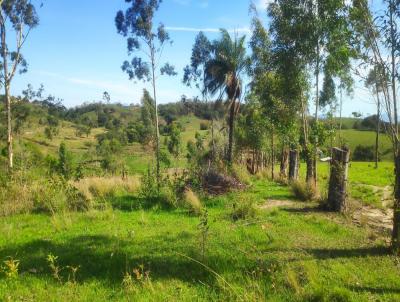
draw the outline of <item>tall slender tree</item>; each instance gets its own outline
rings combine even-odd
[[[162,64],[161,58],[164,48],[167,44],[172,42],[168,33],[161,22],[157,27],[154,23],[154,16],[160,5],[163,0],[125,0],[129,5],[125,12],[119,10],[115,18],[115,22],[118,33],[127,38],[127,44],[128,54],[134,57],[129,61],[123,61],[122,70],[127,73],[131,80],[138,80],[150,82],[153,90],[153,98],[155,106],[156,142],[156,170],[158,185],[160,182],[160,141],[159,122],[157,104],[157,78],[161,75],[177,76],[173,66],[168,63]]]
[[[400,1],[388,0],[383,1],[386,6],[384,10],[374,13],[368,4],[368,0],[358,0],[354,2],[354,6],[351,17],[351,21],[360,38],[360,41],[365,49],[364,61],[374,68],[381,68],[382,76],[378,77],[382,90],[382,106],[388,119],[387,126],[387,131],[392,141],[395,169],[394,194],[394,209],[393,222],[392,243],[393,251],[400,256],[400,144],[397,105],[397,93],[396,86],[398,79],[398,71],[399,39],[400,36],[397,25],[400,18]],[[390,58],[386,58],[386,53],[390,53]]]
[[[238,37],[236,34],[233,40],[227,30],[221,28],[221,37],[212,43],[212,50],[209,57],[205,63],[205,76],[204,80],[205,86],[205,91],[211,95],[219,94],[220,99],[225,93],[227,97],[227,103],[229,111],[228,118],[228,126],[229,132],[227,156],[227,162],[231,165],[233,158],[233,148],[234,130],[235,118],[240,106],[240,98],[242,94],[242,77],[246,71],[250,63],[250,58],[246,55],[245,36]]]
[[[4,0],[0,2],[1,7],[0,12],[0,34],[1,46],[0,51],[2,71],[0,75],[0,84],[4,87],[7,121],[7,134],[8,156],[8,167],[11,172],[13,168],[13,158],[14,154],[13,149],[12,112],[12,105],[10,92],[11,84],[17,72],[23,73],[27,71],[27,63],[22,54],[22,48],[29,36],[31,30],[38,25],[39,19],[34,6],[29,0]],[[14,50],[10,49],[13,44]]]
[[[371,89],[374,94],[375,94],[377,106],[376,123],[376,128],[375,151],[375,168],[378,169],[379,153],[379,140],[381,129],[381,99],[380,95],[383,89],[382,84],[386,84],[388,80],[382,79],[381,78],[383,75],[382,67],[375,66],[375,67],[371,69],[365,81],[365,86]]]

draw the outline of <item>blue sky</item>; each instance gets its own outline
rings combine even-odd
[[[12,94],[19,95],[29,82],[37,89],[42,82],[47,92],[63,99],[66,106],[72,106],[101,99],[104,91],[108,91],[113,102],[121,102],[125,104],[138,103],[146,84],[129,81],[127,75],[121,71],[122,62],[127,58],[126,43],[123,37],[117,34],[114,23],[114,18],[117,10],[127,8],[124,0],[45,0],[43,8],[38,8],[41,24],[33,31],[24,47],[23,52],[29,64],[28,74],[17,75],[12,87]],[[219,28],[225,28],[249,35],[250,19],[248,12],[250,0],[231,0],[227,6],[227,0],[164,0],[157,14],[157,22],[162,21],[168,29],[175,44],[165,50],[164,59],[174,65],[179,73],[176,78],[161,77],[158,82],[159,99],[161,103],[179,100],[181,95],[194,96],[199,92],[186,87],[181,83],[183,67],[189,63],[192,46],[199,29],[204,30],[211,40],[217,37]],[[348,116],[353,110],[368,113],[374,112],[374,104],[365,90],[357,88],[353,99],[346,98],[344,113]],[[265,5],[263,0],[256,0],[256,4],[261,11]]]

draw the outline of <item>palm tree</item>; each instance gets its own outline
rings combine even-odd
[[[233,144],[234,123],[239,107],[242,90],[242,83],[241,74],[245,72],[250,60],[246,53],[245,36],[239,37],[236,34],[233,40],[227,30],[221,28],[221,37],[213,42],[212,46],[212,50],[209,58],[205,65],[204,88],[207,93],[214,95],[219,92],[219,100],[226,93],[229,113],[228,127],[229,129],[229,137],[227,159],[228,163],[232,164]]]

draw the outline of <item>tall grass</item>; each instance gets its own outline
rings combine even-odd
[[[120,178],[122,177],[93,177],[85,178],[73,183],[73,186],[80,192],[90,201],[94,201],[97,199],[104,199],[112,197],[119,193],[127,193],[132,194],[138,192],[140,185],[140,180],[137,176],[132,176],[125,179]]]

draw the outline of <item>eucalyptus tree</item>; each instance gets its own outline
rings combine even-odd
[[[160,75],[176,76],[177,74],[173,66],[168,63],[162,64],[161,57],[164,49],[167,44],[172,42],[168,33],[162,23],[158,25],[154,24],[154,20],[155,14],[159,8],[161,0],[125,0],[129,5],[125,12],[119,10],[115,18],[115,22],[118,33],[127,38],[127,43],[128,55],[133,55],[132,59],[124,61],[121,69],[128,74],[130,80],[136,80],[150,82],[153,90],[153,97],[155,109],[156,139],[156,143],[157,181],[160,182],[160,138],[159,123],[157,105],[157,80]]]
[[[381,99],[380,95],[384,89],[382,85],[386,85],[389,79],[382,79],[383,75],[383,67],[375,66],[370,70],[366,79],[365,80],[365,87],[370,88],[375,95],[377,105],[376,124],[376,128],[375,151],[375,168],[378,168],[379,154],[379,139],[381,128],[380,126],[381,122]]]
[[[268,90],[263,88],[263,91],[272,91],[275,93],[269,93],[269,98],[264,98],[269,103],[279,101],[274,107],[278,109],[284,109],[281,113],[290,112],[288,121],[295,122],[299,116],[301,123],[301,136],[300,140],[307,166],[306,179],[307,183],[313,182],[313,152],[310,138],[309,113],[307,94],[309,90],[307,69],[308,57],[304,55],[306,46],[298,40],[307,40],[311,27],[310,22],[306,17],[304,13],[304,9],[297,0],[278,0],[271,4],[268,9],[268,13],[271,20],[270,25],[270,32],[272,44],[272,56],[274,67],[277,73],[268,75],[276,81],[265,81],[267,85],[269,82],[272,88]],[[279,115],[274,114],[272,116],[278,118]],[[259,87],[263,87],[262,83]]]
[[[332,94],[336,91],[334,78],[339,79],[342,84],[350,90],[352,83],[350,75],[351,60],[357,57],[357,52],[353,44],[354,37],[348,21],[350,12],[349,6],[345,1],[329,0],[278,0],[270,5],[269,12],[272,19],[271,27],[274,37],[275,49],[287,54],[280,58],[284,60],[290,55],[296,57],[296,64],[303,74],[311,80],[311,76],[315,76],[315,113],[313,126],[318,128],[319,112],[321,106],[320,102],[321,94],[328,100],[332,100]],[[313,137],[314,147],[311,151],[313,158],[312,178],[316,184],[317,177],[316,160],[316,153],[318,146],[318,137]],[[325,91],[320,92],[320,79],[322,70],[325,74],[323,87]],[[305,104],[303,112],[308,116],[308,104]],[[307,71],[311,69],[315,70],[311,74]],[[308,134],[303,136],[306,137],[310,138]]]
[[[365,50],[364,56],[365,62],[374,68],[378,68],[380,76],[378,77],[382,91],[382,106],[388,119],[387,127],[387,131],[391,139],[393,147],[395,170],[394,193],[394,216],[393,221],[392,244],[393,249],[396,254],[400,255],[400,144],[398,118],[397,89],[398,73],[398,57],[399,53],[400,37],[397,25],[400,17],[400,5],[399,1],[391,0],[385,0],[384,3],[386,7],[382,10],[374,13],[368,4],[368,0],[357,0],[352,11],[351,20]],[[389,53],[389,59],[385,56]]]
[[[227,30],[221,28],[221,35],[219,39],[213,41],[210,55],[206,60],[204,64],[204,88],[206,93],[212,95],[219,94],[218,99],[222,99],[223,95],[226,94],[227,98],[226,102],[229,110],[228,119],[228,129],[229,131],[227,157],[228,164],[231,164],[233,159],[233,145],[235,118],[239,110],[240,104],[240,98],[242,94],[243,86],[242,77],[246,71],[250,63],[250,59],[246,53],[245,36],[239,37],[236,33],[233,39]]]
[[[207,90],[205,87],[205,73],[206,63],[211,59],[212,45],[211,41],[206,37],[204,33],[200,31],[196,37],[195,42],[192,48],[192,52],[190,62],[184,69],[183,83],[191,88],[193,84],[198,90],[199,90],[204,100],[208,101],[208,97]],[[211,113],[212,155],[215,160],[216,150],[214,132],[214,126],[215,112]]]
[[[39,19],[34,5],[28,0],[2,0],[0,3],[0,39],[1,43],[0,54],[1,58],[0,65],[2,69],[0,76],[0,82],[4,89],[6,107],[7,123],[8,166],[10,172],[13,168],[13,142],[12,119],[12,104],[10,92],[12,82],[17,72],[22,73],[27,72],[27,63],[22,54],[22,50],[23,46],[27,40],[32,29],[38,25]]]

